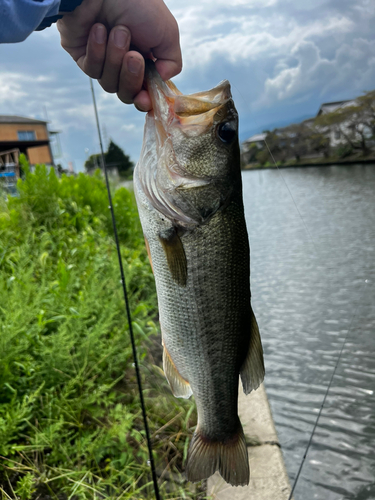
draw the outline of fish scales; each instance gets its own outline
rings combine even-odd
[[[162,326],[163,341],[181,376],[189,382],[200,410],[200,417],[210,426],[225,433],[228,425],[237,425],[237,396],[238,374],[247,351],[249,337],[243,335],[242,325],[247,322],[246,313],[249,300],[249,288],[241,278],[248,273],[245,257],[248,253],[247,234],[244,226],[241,239],[238,230],[233,231],[232,217],[238,209],[233,202],[224,215],[214,216],[208,224],[200,227],[197,231],[182,237],[188,265],[188,276],[186,288],[179,287],[171,278],[164,253],[160,249],[156,238],[150,235],[152,230],[146,229],[145,233],[150,245],[159,299],[160,322]],[[222,419],[215,425],[209,424],[218,420],[211,408],[219,404],[223,412],[230,414],[232,422]],[[218,384],[223,373],[223,366],[227,365],[229,360],[234,361],[231,380],[225,373],[225,379]],[[155,236],[161,230],[156,224],[153,229]],[[197,366],[202,366],[202,370],[197,370]]]
[[[152,67],[148,72],[149,91],[153,100],[154,112],[146,119],[145,138],[140,160],[135,170],[134,184],[141,221],[156,283],[164,352],[164,370],[175,396],[188,397],[194,394],[198,412],[198,424],[189,449],[187,467],[187,478],[194,481],[208,477],[217,470],[232,485],[248,484],[249,472],[245,439],[237,413],[238,383],[240,373],[245,392],[255,389],[263,379],[264,371],[262,352],[259,334],[250,303],[250,283],[249,246],[243,208],[238,143],[218,151],[207,140],[207,125],[199,115],[197,130],[206,134],[206,147],[196,142],[193,121],[185,122],[173,112],[173,95]],[[204,107],[214,109],[209,118],[229,120],[236,116],[234,105],[228,96],[228,85],[219,84],[218,88],[223,101],[205,99]],[[224,163],[218,175],[211,175],[218,165],[212,167],[213,154],[217,164]],[[181,128],[174,137],[170,123]],[[228,161],[228,151],[231,153],[232,166]]]

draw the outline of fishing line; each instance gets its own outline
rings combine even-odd
[[[143,397],[143,393],[135,342],[130,309],[124,271],[122,261],[116,221],[112,200],[107,169],[104,154],[100,127],[96,101],[92,80],[90,77],[90,83],[96,121],[98,135],[99,139],[102,165],[104,171],[109,203],[109,207],[111,214],[117,252],[124,298],[128,322],[135,369],[139,393],[146,438],[149,456],[149,460],[151,469],[155,496],[156,500],[160,500],[160,496],[152,450],[152,446],[147,419],[146,409]]]
[[[324,407],[329,392],[334,378],[348,337],[358,310],[358,305],[352,317],[350,325],[345,337],[339,354],[333,371],[325,392],[319,411],[303,456],[291,491],[288,500],[291,500],[297,484],[310,447]],[[314,241],[300,212],[292,194],[271,151],[265,139],[263,140],[273,161],[286,187],[304,225],[306,231],[313,245],[317,255],[317,250]]]
[[[320,409],[312,430],[305,452],[303,456],[292,488],[289,496],[287,500],[291,500],[303,467],[306,458],[314,436],[324,406],[336,372],[346,343],[350,332],[352,328],[353,323],[358,311],[359,303],[354,313],[348,330],[346,334],[332,374],[324,396]],[[361,291],[363,287],[362,285]]]
[[[295,200],[287,183],[283,175],[282,174],[280,169],[266,141],[266,139],[263,139],[264,142],[271,157],[273,162],[287,189],[302,222],[305,230],[314,248],[316,255],[318,255],[317,249],[315,245],[314,240],[309,230]],[[239,94],[244,102],[250,113],[251,110],[246,100],[236,85],[233,84]]]
[[[349,335],[351,331],[354,320],[357,315],[359,304],[357,307],[352,317],[349,328],[345,336],[340,352],[338,356],[330,379],[325,392],[318,414],[311,433],[303,456],[292,488],[288,500],[291,500],[300,476],[303,467],[309,450],[311,445],[328,395],[340,361],[345,346]],[[267,139],[263,139],[272,160],[287,189],[296,209],[303,224],[306,232],[314,248],[316,255],[318,255],[317,249],[313,238],[299,209],[297,204],[285,179],[281,172],[281,170],[278,165],[266,140]],[[247,102],[242,95],[237,86],[236,88],[249,110]]]
[[[299,209],[294,198],[288,185],[285,180],[284,176],[283,176],[279,167],[276,162],[272,153],[265,138],[264,138],[264,142],[273,161],[288,191],[291,198],[300,217],[303,223],[306,232],[313,245],[316,255],[318,255],[317,249],[311,234]]]
[[[358,305],[352,317],[350,325],[345,337],[339,354],[333,371],[325,392],[320,408],[302,459],[291,491],[288,500],[291,500],[298,481],[314,436],[329,392],[334,378],[345,346],[359,307]],[[283,176],[265,139],[263,140],[275,165],[288,190],[290,195],[303,223],[306,231],[309,236],[317,255],[317,250],[314,241],[300,212],[288,185]]]

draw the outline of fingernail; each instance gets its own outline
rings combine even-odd
[[[100,25],[97,25],[94,31],[95,40],[98,44],[102,44],[105,43],[106,39],[106,30],[104,26]]]
[[[130,73],[137,74],[140,72],[141,66],[141,62],[139,59],[131,57],[128,61],[128,69]]]
[[[119,48],[124,48],[126,45],[128,38],[128,32],[122,29],[116,29],[114,32],[114,39],[115,45]]]

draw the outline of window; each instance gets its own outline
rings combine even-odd
[[[36,136],[35,131],[18,131],[18,140],[23,141],[32,141],[36,140]]]
[[[341,137],[341,132],[338,130],[336,130],[334,136],[336,140],[339,140]]]

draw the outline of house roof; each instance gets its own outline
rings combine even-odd
[[[260,133],[252,136],[244,141],[246,143],[250,143],[262,141],[266,138],[267,134],[268,133]]]
[[[26,117],[11,115],[0,115],[0,124],[8,123],[9,124],[45,124],[48,122],[43,120],[38,120]]]
[[[347,100],[332,102],[325,103],[321,104],[321,105],[317,114],[317,116],[335,111],[340,108],[348,106],[353,105],[356,103],[355,99],[351,99],[353,100]]]

